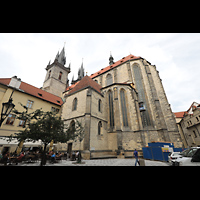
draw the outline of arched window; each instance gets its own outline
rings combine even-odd
[[[101,135],[101,131],[102,123],[103,122],[99,121],[98,126],[98,135]]]
[[[49,72],[48,78],[49,80],[51,73],[51,69]]]
[[[102,112],[102,102],[100,98],[98,101],[98,111],[101,112]]]
[[[121,102],[121,106],[123,121],[123,125],[124,127],[128,127],[128,123],[127,110],[126,104],[125,91],[124,90],[120,90],[120,96]]]
[[[109,114],[110,126],[111,129],[114,128],[114,116],[113,101],[113,94],[111,90],[109,90],[108,95],[109,110]]]
[[[60,70],[59,77],[58,79],[61,80],[62,76],[62,72]]]
[[[111,85],[113,82],[112,76],[113,75],[109,74],[106,76],[106,86]]]
[[[74,98],[72,106],[72,111],[76,110],[77,108],[77,98]]]
[[[147,104],[147,100],[145,96],[145,88],[143,84],[142,73],[140,67],[136,65],[133,65],[133,69],[135,81],[135,84],[138,91],[138,97],[139,107],[141,112],[141,116],[143,125],[143,127],[148,126],[152,125],[151,124],[150,117]]]
[[[73,119],[70,123],[68,135],[69,138],[72,138],[74,133],[75,133],[75,122]]]

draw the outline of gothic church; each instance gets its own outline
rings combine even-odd
[[[69,142],[59,146],[63,149],[67,148],[70,153],[73,150],[82,150],[82,155],[86,160],[99,155],[116,155],[123,151],[123,155],[133,151],[135,148],[142,152],[142,147],[147,146],[149,142],[156,141],[174,142],[175,147],[182,147],[181,137],[178,132],[174,115],[169,104],[158,72],[155,65],[153,65],[142,57],[135,56],[131,54],[115,62],[111,54],[108,66],[89,76],[84,74],[83,62],[79,71],[77,80],[72,79],[70,87],[69,84],[68,75],[70,72],[70,65],[65,68],[66,60],[64,47],[59,55],[58,53],[53,63],[49,63],[46,68],[47,72],[42,89],[61,97],[64,100],[61,115],[67,125],[73,126],[76,120],[81,122],[85,129],[85,134],[82,142]]]

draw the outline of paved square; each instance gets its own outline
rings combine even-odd
[[[46,166],[134,166],[135,164],[135,159],[97,159],[93,160],[83,160],[81,161],[85,163],[83,164],[72,164],[77,161],[63,160],[61,162],[53,164],[49,164],[51,163],[47,162]],[[159,161],[145,160],[145,166],[169,166],[169,164],[168,163]],[[40,164],[40,162],[36,162],[38,163],[24,163],[17,165],[20,166],[39,166]]]

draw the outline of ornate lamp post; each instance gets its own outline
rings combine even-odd
[[[8,102],[4,103],[2,103],[2,109],[1,113],[0,126],[1,126],[6,117],[7,117],[15,106],[12,102],[13,100],[12,99],[12,95],[14,91],[14,88],[13,90],[10,97]]]

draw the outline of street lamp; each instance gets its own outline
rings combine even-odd
[[[15,90],[13,90],[10,97],[8,102],[4,103],[2,103],[2,109],[1,113],[0,126],[1,126],[6,117],[7,117],[15,106],[12,102],[13,101],[12,98],[11,98],[14,91]]]

